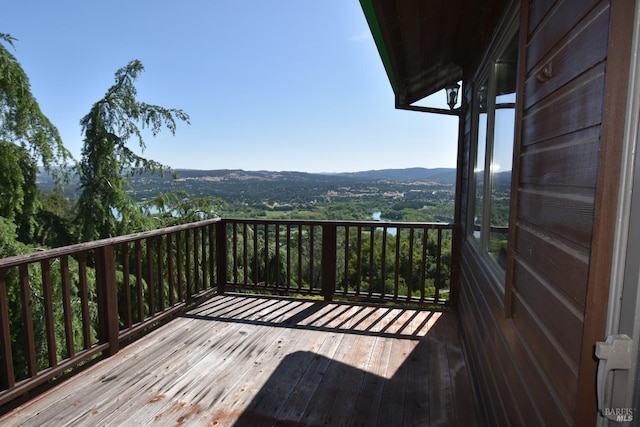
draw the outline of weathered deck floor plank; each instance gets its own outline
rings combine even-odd
[[[455,314],[406,309],[232,295],[216,297],[121,350],[117,355],[98,363],[1,417],[0,426],[80,425],[199,425],[210,426],[330,425],[393,426],[453,425],[476,426],[471,385],[459,340]]]

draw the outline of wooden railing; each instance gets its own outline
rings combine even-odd
[[[453,224],[437,223],[344,222],[321,221],[225,219],[228,245],[227,277],[224,286],[234,289],[292,294],[321,295],[327,300],[342,298],[363,300],[441,304],[448,303],[451,286],[456,279],[452,268],[451,245],[456,228]]]
[[[221,222],[217,219],[70,246],[0,260],[0,405],[101,354],[110,355],[118,351],[121,341],[128,339],[183,309],[188,302],[211,291],[214,286],[216,229]]]
[[[100,355],[108,356],[117,352],[124,341],[133,339],[213,292],[223,293],[230,290],[296,295],[318,295],[327,300],[339,298],[382,302],[448,304],[457,283],[455,253],[451,248],[458,227],[451,224],[427,223],[405,223],[216,219],[44,251],[0,260],[0,405]]]

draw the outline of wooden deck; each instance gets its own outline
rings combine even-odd
[[[459,338],[456,314],[452,313],[248,296],[217,296],[121,350],[117,355],[102,361],[0,417],[0,426],[78,425],[87,426],[194,425],[198,426],[339,425],[381,426],[476,425],[475,402]]]

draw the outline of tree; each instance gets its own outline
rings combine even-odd
[[[143,213],[157,221],[158,227],[165,227],[209,219],[219,217],[219,209],[225,205],[223,200],[215,196],[190,197],[186,191],[182,190],[178,190],[173,192],[161,194],[149,200],[142,205]]]
[[[0,140],[8,141],[20,146],[28,152],[30,156],[42,163],[45,170],[60,179],[68,170],[68,164],[72,157],[68,150],[64,147],[57,129],[42,112],[36,100],[32,94],[29,79],[14,55],[7,48],[2,42],[15,48],[13,43],[16,39],[7,34],[0,33]]]
[[[38,190],[36,180],[37,168],[33,160],[24,149],[14,144],[0,140],[0,215],[17,225],[17,239],[24,243],[30,243],[35,224],[34,215],[38,206]]]
[[[109,88],[104,97],[93,105],[90,111],[81,121],[84,143],[79,171],[81,194],[78,203],[78,215],[81,237],[84,240],[109,237],[134,231],[142,227],[143,216],[140,209],[126,191],[127,185],[127,177],[137,173],[149,172],[162,174],[166,167],[158,162],[144,158],[130,149],[127,144],[131,138],[136,139],[141,150],[146,148],[141,131],[148,127],[154,137],[165,126],[175,135],[176,119],[188,122],[189,116],[181,110],[165,108],[140,102],[136,98],[137,93],[134,83],[143,70],[143,66],[137,59],[116,72],[114,85]]]
[[[48,247],[59,247],[78,243],[74,233],[75,229],[74,219],[76,215],[75,212],[76,204],[60,193],[55,191],[39,192],[40,205],[36,217],[37,224],[35,228],[34,239],[38,244]]]

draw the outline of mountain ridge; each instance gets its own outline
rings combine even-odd
[[[370,170],[354,172],[319,172],[283,171],[228,169],[214,169],[210,170],[196,169],[175,169],[179,180],[199,179],[211,181],[246,180],[297,180],[307,181],[312,180],[329,181],[337,179],[353,179],[359,181],[379,181],[408,182],[412,181],[431,182],[442,184],[455,184],[456,174],[456,168],[428,168],[415,167],[409,168]]]

